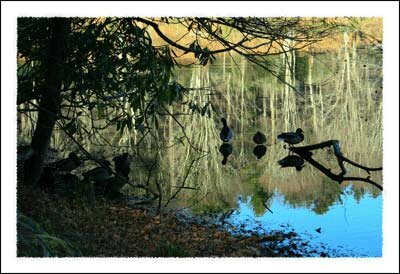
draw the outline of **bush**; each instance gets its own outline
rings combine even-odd
[[[82,256],[80,250],[72,245],[70,242],[49,234],[35,221],[32,219],[19,212],[17,214],[17,256],[22,257],[55,257]]]

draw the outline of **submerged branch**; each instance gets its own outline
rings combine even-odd
[[[273,212],[269,207],[267,204],[268,200],[273,196],[273,193],[272,193],[267,197],[266,198],[263,202],[263,206],[270,212],[273,214]]]
[[[369,175],[368,178],[356,177],[343,177],[346,175],[347,171],[344,166],[344,162],[348,162],[348,163],[366,171],[370,175],[370,171],[379,171],[383,169],[382,167],[374,168],[367,167],[360,164],[354,162],[344,156],[343,155],[340,149],[339,140],[330,140],[324,142],[312,145],[305,146],[299,147],[292,147],[288,149],[293,152],[297,154],[308,162],[327,176],[331,179],[338,182],[340,184],[344,181],[361,181],[366,182],[373,185],[379,189],[383,191],[383,186],[371,180]],[[312,158],[312,150],[321,149],[332,146],[340,168],[342,173],[335,174],[329,169]]]

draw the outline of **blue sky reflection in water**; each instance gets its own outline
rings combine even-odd
[[[330,256],[372,257],[382,257],[382,195],[375,198],[368,194],[365,195],[357,202],[353,195],[346,194],[351,189],[351,185],[344,190],[341,196],[343,203],[337,203],[329,207],[329,209],[326,213],[319,215],[309,209],[302,207],[295,208],[285,203],[282,195],[275,194],[269,208],[275,213],[272,214],[267,211],[261,216],[256,215],[251,204],[251,197],[249,196],[239,200],[237,209],[230,217],[229,222],[235,225],[244,224],[246,229],[255,229],[258,223],[265,231],[279,230],[286,226],[289,229],[293,229],[305,239],[310,241],[310,245],[316,248],[323,246],[327,249]],[[321,227],[321,234],[314,230]],[[254,221],[249,223],[249,219]]]
[[[379,190],[363,182],[352,181],[352,186],[346,187],[350,182],[346,181],[340,186],[308,163],[301,172],[291,169],[283,169],[276,163],[289,153],[277,139],[278,134],[302,128],[305,138],[298,146],[315,144],[334,139],[340,141],[340,150],[347,158],[367,167],[382,167],[382,127],[381,118],[382,108],[380,94],[382,79],[380,54],[359,51],[352,60],[354,67],[349,78],[345,76],[346,68],[343,64],[342,51],[337,54],[324,53],[311,57],[296,55],[295,78],[288,77],[287,81],[293,80],[293,85],[300,85],[306,98],[301,98],[273,78],[242,60],[237,60],[245,73],[241,73],[235,66],[215,65],[207,69],[197,67],[187,71],[193,98],[203,103],[205,99],[200,87],[209,86],[211,82],[218,83],[215,90],[223,94],[216,117],[226,117],[235,135],[232,141],[233,152],[225,166],[220,165],[222,158],[218,150],[220,143],[213,144],[212,140],[219,140],[218,133],[222,126],[220,122],[210,124],[215,127],[211,129],[205,119],[189,120],[190,129],[196,129],[194,138],[198,138],[198,144],[203,146],[203,136],[197,133],[201,129],[216,137],[206,139],[213,153],[201,167],[188,185],[196,186],[202,182],[209,195],[199,207],[198,211],[235,212],[226,220],[228,229],[232,223],[233,233],[241,233],[261,227],[260,231],[293,230],[315,247],[325,246],[327,250],[316,252],[315,257],[328,252],[329,256],[351,256],[382,257],[382,198]],[[313,159],[335,174],[342,172],[331,148],[313,151]],[[259,130],[266,135],[268,147],[265,156],[257,160],[253,154],[254,145],[253,136]],[[346,164],[349,177],[366,178],[365,170]],[[371,179],[382,184],[382,171],[371,172]],[[263,200],[275,191],[274,195],[267,203],[273,214],[263,208]],[[277,58],[270,60],[279,67],[281,63]],[[348,96],[348,87],[352,87],[353,96]],[[368,67],[372,68],[368,77],[364,69]],[[318,83],[312,90],[309,82]],[[366,96],[366,90],[372,91],[371,97]],[[362,79],[357,84],[351,79]],[[237,202],[237,196],[243,197],[242,201]],[[304,251],[303,256],[314,256]],[[339,73],[329,68],[338,68]],[[374,98],[372,102],[368,103],[368,98]],[[321,233],[314,231],[320,227]]]

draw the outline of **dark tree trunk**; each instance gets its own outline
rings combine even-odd
[[[20,111],[19,112],[19,107],[17,107],[17,135],[18,137],[21,136],[22,132],[22,115]],[[17,140],[18,142],[18,139]]]
[[[25,175],[25,182],[31,184],[36,185],[41,175],[44,161],[46,159],[47,153],[50,143],[52,132],[60,109],[61,97],[61,86],[64,74],[66,46],[66,39],[69,29],[69,18],[52,18],[49,22],[49,26],[51,30],[51,36],[49,40],[48,54],[46,62],[47,71],[46,84],[46,88],[41,92],[40,107],[37,124],[32,139],[31,146],[34,151],[33,157],[26,163]]]

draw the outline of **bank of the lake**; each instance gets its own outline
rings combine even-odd
[[[313,256],[329,256],[327,252],[315,251],[305,254],[307,243],[299,238],[297,233],[293,231],[289,232],[277,231],[270,234],[261,234],[251,233],[247,229],[245,235],[236,230],[235,235],[226,231],[222,225],[212,223],[201,218],[188,216],[178,209],[163,209],[159,215],[153,206],[130,206],[127,200],[112,201],[103,199],[97,199],[95,205],[90,205],[77,199],[72,200],[57,194],[51,194],[26,186],[20,186],[18,192],[18,236],[17,249],[18,256],[25,257],[47,256],[66,257],[72,256],[95,257],[290,257]]]

